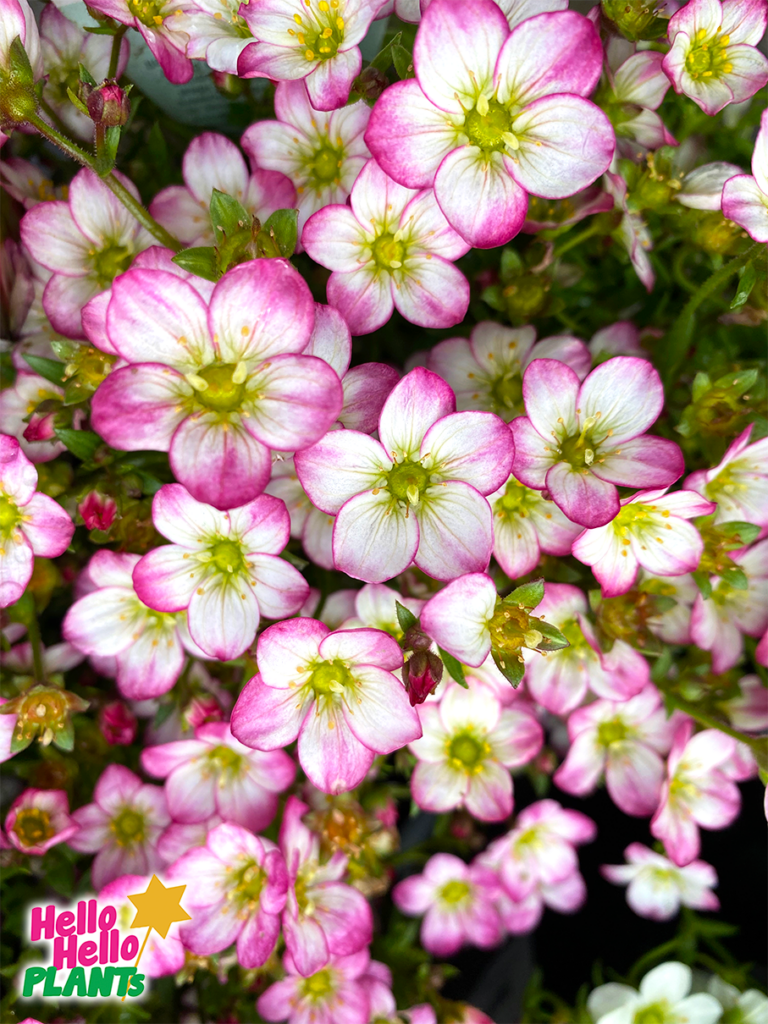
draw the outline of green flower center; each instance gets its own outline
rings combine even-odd
[[[108,287],[116,276],[127,270],[133,256],[133,251],[129,246],[109,245],[101,249],[91,251],[90,255],[93,269],[99,285],[103,288]]]
[[[607,747],[614,743],[620,742],[624,740],[628,734],[628,730],[624,722],[617,718],[610,721],[603,722],[598,726],[597,735],[598,744]]]
[[[575,469],[583,469],[591,466],[595,459],[596,447],[591,441],[586,430],[577,435],[572,435],[564,439],[560,444],[560,456],[562,460],[567,462]]]
[[[407,460],[402,463],[395,465],[389,474],[387,486],[391,494],[399,500],[414,505],[419,503],[422,494],[429,484],[429,472],[418,462]]]
[[[401,268],[405,255],[405,245],[391,233],[387,232],[377,237],[372,246],[373,260],[379,268],[389,271]]]
[[[9,536],[13,530],[21,520],[22,517],[16,504],[7,498],[0,496],[0,536]]]
[[[214,748],[208,755],[208,759],[212,767],[219,773],[234,776],[239,774],[243,765],[244,757],[225,745],[221,745]]]
[[[509,143],[512,132],[512,119],[508,109],[494,99],[486,100],[487,106],[487,112],[481,113],[485,106],[482,100],[478,101],[478,105],[467,114],[464,125],[464,131],[472,145],[476,146],[487,153],[493,151],[503,151]]]
[[[330,969],[324,969],[307,978],[302,981],[301,986],[303,996],[314,1001],[323,1001],[334,992],[334,986]]]
[[[342,694],[348,686],[354,685],[352,675],[342,661],[338,659],[321,662],[315,669],[310,677],[309,684],[314,690],[317,696],[327,696],[331,694]]]
[[[222,540],[213,544],[210,549],[210,560],[213,565],[222,572],[229,573],[239,572],[245,569],[245,562],[240,545],[234,541]]]
[[[112,821],[110,826],[118,846],[129,846],[142,843],[145,837],[144,828],[145,823],[143,814],[127,807],[117,815]]]
[[[694,44],[685,59],[686,69],[692,79],[720,78],[734,69],[727,55],[726,48],[730,42],[728,34],[707,39],[706,29],[699,29]]]
[[[239,408],[245,395],[246,364],[222,363],[224,364],[212,364],[199,371],[191,381],[197,392],[197,400],[204,406],[213,410],[226,412]]]
[[[634,1015],[633,1020],[633,1024],[668,1024],[670,1018],[667,1013],[668,1005],[665,1000],[663,1003],[656,1003],[640,1008]]]
[[[319,185],[325,185],[339,178],[341,168],[343,161],[343,154],[341,150],[333,148],[329,145],[325,145],[314,152],[309,168],[312,176]]]
[[[163,24],[164,18],[160,12],[164,4],[164,0],[127,0],[129,12],[140,22],[151,28],[156,29]]]
[[[299,13],[293,15],[297,28],[288,30],[303,49],[303,55],[306,61],[327,60],[335,56],[344,38],[344,20],[339,14],[340,0],[319,0],[314,10],[310,0],[304,0],[308,10],[305,14],[306,22]]]
[[[30,847],[36,846],[55,835],[55,830],[50,823],[50,817],[48,812],[39,808],[34,807],[21,809],[17,814],[12,828],[22,845]]]
[[[538,498],[538,493],[531,490],[511,478],[506,485],[505,492],[495,503],[495,512],[503,518],[512,518],[518,516],[525,519],[528,515],[528,509],[535,504]]]
[[[493,402],[494,411],[508,419],[510,412],[523,413],[522,390],[522,377],[518,371],[511,371],[493,381],[490,391]]]
[[[542,635],[536,628],[536,624],[541,620],[532,615],[524,608],[502,603],[498,599],[494,614],[488,623],[492,648],[505,653],[517,655],[521,659],[520,650],[524,647],[536,647],[542,639]]]
[[[470,886],[465,882],[457,880],[453,880],[444,885],[441,889],[439,894],[442,901],[451,905],[455,905],[466,899],[470,892]]]
[[[570,644],[569,650],[577,652],[589,647],[585,638],[578,620],[574,619],[570,619],[558,627]]]
[[[266,880],[266,874],[254,860],[247,860],[234,874],[232,887],[228,895],[228,899],[234,899],[240,908],[250,913],[257,908],[261,892]]]
[[[448,756],[454,768],[461,769],[469,772],[482,770],[482,763],[491,751],[489,745],[469,732],[465,732],[455,735],[451,740],[448,747]]]
[[[705,486],[705,492],[707,497],[713,501],[719,501],[722,497],[731,498],[736,494],[746,491],[748,487],[744,480],[733,475],[730,467],[725,467],[718,475],[717,477]]]

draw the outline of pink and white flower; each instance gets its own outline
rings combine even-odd
[[[145,748],[141,756],[142,769],[153,777],[166,779],[165,790],[169,813],[175,822],[192,824],[208,820],[215,812],[222,819],[238,824],[254,832],[267,828],[275,816],[278,805],[278,794],[290,786],[295,776],[295,766],[288,754],[281,750],[262,752],[246,747],[233,737],[226,722],[212,722],[198,726],[194,738]]]
[[[499,821],[511,815],[513,804],[513,786],[509,768],[525,765],[535,757],[543,742],[543,729],[531,714],[515,709],[504,709],[492,693],[481,684],[474,683],[466,690],[454,683],[448,686],[439,704],[421,705],[419,713],[424,736],[410,744],[409,750],[419,759],[410,781],[413,798],[423,810],[440,813],[464,806],[476,818],[483,821]]]
[[[655,284],[655,273],[648,254],[653,248],[653,239],[647,225],[640,215],[629,207],[627,182],[620,174],[609,172],[604,176],[603,183],[606,192],[614,199],[614,208],[622,213],[620,222],[614,233],[616,240],[620,242],[627,254],[638,278],[650,294]]]
[[[542,554],[565,556],[571,553],[572,544],[581,532],[581,527],[569,520],[553,501],[545,499],[542,492],[524,486],[512,475],[504,485],[487,497],[494,514],[494,531],[493,556],[510,579],[519,578],[534,570],[539,563]]]
[[[177,16],[177,28],[187,34],[186,56],[193,60],[204,60],[212,70],[237,76],[238,59],[241,53],[254,40],[241,13],[239,0],[193,0],[192,6],[187,6],[183,14]]]
[[[280,832],[280,848],[288,867],[289,885],[286,907],[283,914],[283,931],[288,952],[299,974],[308,977],[317,973],[335,958],[357,953],[369,945],[372,937],[373,923],[370,905],[361,892],[343,882],[347,869],[348,857],[338,850],[325,863],[321,863],[319,837],[305,826],[300,819],[310,808],[292,795],[284,808]]]
[[[409,703],[406,691],[393,672],[402,666],[402,652],[393,638],[381,631],[368,629],[331,631],[315,619],[301,618],[275,624],[258,637],[257,656],[259,674],[246,685],[233,709],[231,725],[234,735],[247,745],[264,751],[282,747],[298,738],[298,760],[312,783],[325,793],[342,793],[357,786],[367,774],[377,754],[391,753],[422,735],[418,715]]]
[[[573,336],[559,336],[543,339],[536,344],[536,328],[531,326],[513,328],[491,321],[483,321],[473,328],[470,339],[454,338],[440,342],[430,350],[427,364],[429,369],[441,376],[454,390],[458,410],[479,409],[496,413],[507,421],[524,413],[522,383],[522,375],[529,364],[536,358],[557,359],[571,367],[582,381],[591,368],[591,356],[585,344]]]
[[[151,929],[141,960],[142,972],[152,978],[175,974],[183,968],[186,957],[184,947],[179,936],[179,923],[175,922],[170,925],[166,938],[162,938],[156,930]],[[136,915],[136,907],[128,898],[130,894],[145,892],[151,880],[149,876],[123,875],[104,886],[99,893],[99,903],[114,905],[118,912],[117,925],[123,932],[127,931]]]
[[[320,111],[329,111],[345,105],[352,83],[362,68],[362,58],[358,44],[363,39],[384,0],[317,0],[308,4],[300,0],[261,0],[258,4],[243,7],[243,16],[256,41],[243,51],[238,62],[238,75],[243,78],[264,77],[280,81],[304,80],[313,107]]]
[[[51,461],[65,449],[54,433],[51,412],[42,418],[36,411],[43,402],[60,402],[63,398],[63,389],[30,371],[26,363],[27,370],[18,372],[13,385],[0,391],[0,432],[16,437],[24,454],[34,463]]]
[[[547,492],[569,519],[589,529],[607,525],[620,513],[620,504],[617,486],[666,488],[681,476],[685,465],[678,445],[664,438],[643,435],[658,417],[664,402],[663,388],[657,370],[645,359],[618,356],[598,366],[582,382],[571,368],[553,359],[534,360],[523,376],[523,393],[527,416],[515,419],[511,425],[515,440],[514,475],[527,486]]]
[[[210,657],[224,661],[238,657],[253,643],[261,616],[277,619],[296,613],[305,601],[310,588],[297,569],[278,556],[288,542],[290,530],[289,516],[282,501],[265,494],[242,506],[224,511],[197,501],[179,484],[164,485],[153,498],[153,521],[156,529],[172,543],[155,548],[142,558],[133,571],[134,588],[142,602],[158,612],[176,613],[187,610],[190,637]]]
[[[686,520],[715,512],[715,504],[702,498],[695,491],[681,490],[669,494],[663,489],[640,491],[633,496],[621,500],[621,509],[612,521],[604,526],[585,530],[573,545],[572,554],[582,562],[590,566],[602,589],[603,596],[607,598],[625,594],[634,585],[640,568],[661,577],[681,576],[697,569],[705,545],[697,529]]]
[[[680,962],[670,961],[659,965],[645,975],[640,984],[639,992],[630,986],[613,982],[597,987],[588,997],[587,1006],[592,1019],[598,1024],[630,1024],[652,1013],[666,1022],[686,1021],[690,1024],[714,1024],[721,1019],[723,1008],[715,997],[703,991],[689,996],[693,975],[690,967]]]
[[[62,790],[45,790],[29,788],[14,800],[4,822],[5,832],[11,844],[23,853],[41,856],[56,844],[66,841],[79,830],[78,823],[70,816],[67,794]]]
[[[712,890],[718,883],[717,875],[712,865],[700,860],[696,860],[683,867],[678,867],[666,857],[657,853],[640,843],[632,843],[625,850],[626,865],[603,865],[600,872],[610,883],[628,886],[626,897],[629,906],[639,916],[657,920],[669,920],[678,913],[681,905],[697,910],[716,911],[720,906],[719,900]]]
[[[94,0],[92,7],[98,12],[138,31],[160,65],[167,79],[172,83],[181,84],[188,82],[194,73],[192,63],[185,55],[189,37],[185,29],[183,15],[194,8],[193,0]]]
[[[768,626],[768,540],[763,540],[749,549],[730,554],[732,559],[744,572],[747,578],[747,590],[739,590],[717,577],[712,577],[712,594],[707,600],[700,592],[696,597],[691,616],[691,639],[699,648],[712,652],[712,670],[718,674],[725,672],[737,664],[743,653],[743,634],[760,638]]]
[[[341,384],[332,369],[317,357],[301,355],[311,337],[316,312],[309,289],[297,271],[283,259],[263,259],[242,264],[227,272],[216,284],[208,303],[194,286],[167,271],[134,269],[115,280],[107,313],[108,336],[116,351],[132,365],[113,371],[92,398],[92,426],[109,444],[121,450],[168,450],[173,473],[194,497],[223,509],[247,503],[263,491],[271,471],[271,450],[292,451],[315,443],[337,418],[343,400]]]
[[[17,722],[18,715],[12,714],[0,714],[0,764],[3,763],[13,757],[16,753],[11,751],[11,745]],[[8,702],[7,698],[0,697],[0,707]]]
[[[208,833],[206,845],[188,851],[166,871],[166,878],[171,881],[186,884],[185,907],[193,919],[180,925],[179,934],[185,946],[199,957],[221,952],[235,942],[238,961],[242,967],[251,968],[262,966],[271,955],[280,932],[280,915],[285,905],[288,886],[288,876],[283,856],[270,840],[254,835],[239,825],[225,822]]]
[[[192,140],[182,159],[182,172],[185,184],[168,186],[156,195],[149,207],[151,215],[186,246],[211,246],[215,240],[209,212],[211,197],[214,189],[227,194],[238,200],[248,212],[263,222],[277,209],[293,208],[296,201],[296,192],[290,180],[275,171],[256,169],[250,174],[244,159],[235,144],[225,136],[212,132],[205,132]]]
[[[761,126],[756,139],[752,159],[752,175],[737,175],[725,182],[722,194],[722,208],[724,216],[744,228],[755,242],[768,242],[768,111],[764,111],[761,120]]]
[[[699,828],[724,829],[734,821],[740,811],[741,799],[737,786],[726,775],[722,769],[733,757],[735,740],[716,729],[708,729],[693,735],[693,723],[688,720],[681,723],[676,732],[667,767],[667,778],[664,784],[661,800],[650,826],[652,835],[663,842],[668,856],[679,866],[686,866],[698,856],[700,848]]]
[[[706,114],[713,116],[730,103],[741,103],[752,96],[768,82],[768,59],[756,48],[766,30],[767,6],[760,0],[690,0],[670,18],[668,33],[671,46],[663,61],[663,68],[677,92],[690,97]]]
[[[161,870],[163,862],[157,850],[157,842],[163,830],[170,822],[163,788],[147,784],[126,767],[112,763],[104,770],[95,786],[93,802],[74,811],[71,816],[80,828],[68,839],[68,845],[81,853],[96,853],[91,872],[93,886],[98,889],[124,874],[150,874]]]
[[[290,1024],[368,1024],[370,1017],[370,999],[366,982],[366,973],[371,965],[368,950],[362,950],[348,956],[334,957],[327,966],[307,978],[301,975],[289,953],[282,960],[286,976],[272,985],[257,999],[257,1009],[260,1016],[267,1021],[284,1021]]]
[[[565,760],[554,775],[554,782],[562,789],[574,795],[583,796],[594,791],[603,772],[610,797],[627,815],[650,816],[658,808],[665,771],[663,757],[669,752],[678,718],[668,718],[658,690],[650,683],[638,695],[622,701],[598,700],[573,712],[568,718],[568,731],[571,745]]]
[[[432,0],[417,33],[413,57],[416,77],[390,86],[376,103],[366,135],[367,145],[386,173],[406,188],[434,188],[437,201],[449,223],[473,246],[486,248],[504,244],[519,231],[525,219],[528,192],[553,200],[571,195],[591,184],[609,165],[615,145],[614,131],[604,113],[587,99],[599,79],[603,51],[594,25],[573,11],[557,11],[528,18],[510,32],[506,16],[492,0]]]
[[[616,356],[634,356],[641,357],[645,354],[640,342],[640,330],[630,321],[625,320],[616,322],[596,332],[589,342],[588,347],[593,359],[597,363]]]
[[[723,702],[721,706],[725,711],[733,727],[738,730],[748,732],[762,732],[768,729],[768,689],[763,684],[758,675],[745,675],[739,681],[739,696]]]
[[[422,874],[410,876],[397,884],[391,893],[397,908],[409,916],[425,915],[421,925],[420,940],[424,947],[434,955],[440,957],[453,955],[466,943],[484,949],[491,948],[500,942],[503,934],[501,922],[493,902],[497,884],[493,872],[479,864],[467,865],[456,856],[439,852],[429,859]]]
[[[624,157],[635,158],[645,150],[654,150],[664,145],[677,145],[657,112],[671,83],[662,67],[664,55],[655,51],[634,52],[623,60],[624,48],[620,50],[621,56],[613,60],[614,48],[608,45],[605,75],[597,99],[610,119],[617,136],[618,150]]]
[[[187,652],[199,656],[206,656],[189,637],[185,614],[164,614],[149,607],[138,597],[133,584],[132,573],[140,559],[139,555],[114,552],[104,549],[94,554],[85,572],[91,590],[72,605],[66,614],[62,628],[64,636],[79,652],[99,658],[115,658],[117,683],[120,694],[130,700],[142,700],[160,696],[172,689],[183,669]]]
[[[685,174],[682,180],[680,190],[672,197],[683,206],[694,209],[721,210],[723,187],[728,180],[741,173],[741,167],[724,161],[717,161],[699,167]]]
[[[764,527],[768,527],[768,438],[762,438],[753,443],[749,443],[753,428],[751,424],[732,442],[719,464],[711,469],[697,471],[686,478],[685,486],[717,503],[714,522],[746,521]]]
[[[34,467],[21,450],[18,441],[14,438],[0,433],[0,608],[13,604],[21,597],[32,575],[34,556],[52,558],[61,555],[68,547],[74,532],[74,524],[62,507],[52,498],[36,491],[38,475]]]
[[[454,392],[436,375],[418,366],[395,387],[385,403],[379,421],[379,442],[356,430],[333,431],[311,449],[296,454],[295,463],[303,486],[315,506],[336,518],[333,536],[333,554],[336,567],[368,582],[382,582],[405,570],[412,562],[434,578],[448,579],[487,567],[492,547],[492,513],[484,496],[497,488],[508,476],[513,454],[512,434],[502,420],[493,414],[480,412],[455,413]]]
[[[308,218],[302,234],[302,244],[312,259],[333,271],[327,285],[328,301],[342,313],[354,335],[371,333],[389,320],[395,307],[409,321],[423,327],[443,328],[452,326],[464,319],[469,303],[469,283],[452,263],[470,249],[444,217],[431,190],[406,189],[388,177],[374,160],[370,160],[359,174],[350,192],[350,205],[327,205]]]
[[[525,934],[534,930],[541,921],[545,908],[549,908],[560,914],[572,914],[579,910],[587,900],[587,890],[585,880],[576,868],[558,882],[546,883],[539,881],[521,900],[513,899],[504,888],[499,890],[496,899],[496,906],[506,930],[512,935]],[[477,859],[485,861],[486,854]]]
[[[307,220],[314,212],[328,205],[345,203],[355,181],[370,154],[363,137],[370,117],[370,107],[362,100],[329,112],[318,111],[312,106],[304,81],[285,81],[278,84],[274,98],[276,120],[264,120],[250,126],[242,136],[241,143],[254,168],[265,168],[288,177],[295,184],[299,214],[298,224],[299,238]]]
[[[688,574],[672,577],[660,577],[642,572],[640,577],[639,591],[663,598],[671,598],[676,602],[674,607],[647,618],[648,628],[665,643],[676,645],[686,645],[691,643],[691,617],[693,604],[700,592],[692,575]]]

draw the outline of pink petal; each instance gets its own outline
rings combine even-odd
[[[409,257],[404,264],[405,270],[400,280],[395,282],[394,302],[397,309],[408,321],[422,327],[435,328],[447,328],[459,323],[464,319],[469,305],[470,295],[469,283],[463,273],[448,260],[430,254]]]
[[[401,380],[391,393],[382,411],[379,424],[379,436],[384,449],[389,453],[395,453],[404,457],[412,456],[419,452],[422,441],[429,428],[441,418],[455,411],[455,398],[452,390],[439,376],[422,367],[416,367]]]
[[[315,109],[322,111],[334,110],[347,102],[352,82],[360,72],[362,65],[362,54],[357,46],[338,52],[333,58],[321,62],[306,78],[306,85],[310,100]]]
[[[549,470],[546,476],[546,486],[552,499],[566,516],[572,521],[590,529],[605,525],[615,518],[620,509],[619,497],[614,485],[601,480],[593,473],[588,470],[579,470],[564,462],[559,462]]]
[[[523,378],[523,394],[527,417],[536,431],[551,444],[550,439],[553,435],[560,440],[578,432],[578,421],[576,412],[579,389],[579,378],[573,369],[553,359],[535,359],[526,369]]]
[[[369,490],[350,498],[339,511],[333,532],[333,556],[336,567],[352,577],[375,583],[389,580],[403,571],[411,564],[419,546],[419,525],[414,515],[408,515],[385,489],[376,494]]]
[[[343,403],[343,391],[338,377],[326,362],[313,356],[295,355],[281,355],[272,358],[258,367],[252,379],[259,395],[245,402],[249,416],[243,420],[249,432],[265,445],[274,449],[292,451],[308,447],[323,437],[337,418]]]
[[[272,687],[287,688],[295,678],[303,672],[306,666],[319,658],[319,645],[329,633],[328,627],[314,619],[300,618],[287,622],[277,623],[265,630],[259,639],[257,652],[260,674],[266,685]]]
[[[411,787],[413,798],[421,809],[433,813],[443,813],[461,805],[467,782],[466,774],[453,768],[447,760],[436,762],[418,761],[411,778]]]
[[[507,769],[493,761],[488,760],[483,763],[482,773],[470,775],[464,799],[465,806],[472,815],[482,821],[501,821],[512,813],[513,802],[512,779]]]
[[[53,498],[41,493],[35,493],[23,508],[24,519],[22,530],[35,556],[51,558],[61,555],[68,547],[74,533],[74,524],[68,514]]]
[[[181,401],[192,393],[191,387],[177,371],[161,364],[145,363],[139,366],[124,366],[113,371],[100,385],[92,399],[91,423],[94,430],[101,435],[108,444],[120,450],[142,450],[169,451],[174,432],[186,415]]]
[[[373,763],[374,752],[362,744],[347,726],[341,708],[326,700],[322,705],[318,702],[304,720],[299,734],[298,751],[299,760],[303,769],[312,783],[324,792],[333,794],[345,792],[360,784]]]
[[[420,450],[425,458],[429,456],[434,470],[444,479],[465,481],[486,496],[506,481],[510,473],[514,456],[514,440],[509,427],[497,416],[491,413],[468,411],[445,416],[430,427],[423,439]]]
[[[253,589],[241,578],[234,580],[221,580],[214,578],[208,580],[194,591],[190,599],[188,610],[189,632],[195,643],[211,657],[223,661],[239,657],[254,641],[259,620],[259,606]]]
[[[495,586],[491,578],[481,572],[465,575],[451,583],[427,602],[421,612],[421,623],[426,632],[439,644],[464,663],[471,666],[480,666],[490,652],[490,636],[486,624],[494,612],[497,595]]]
[[[488,160],[477,147],[466,145],[454,149],[441,163],[434,180],[435,194],[443,214],[454,229],[471,245],[480,248],[490,248],[505,244],[519,232],[525,220],[527,205],[527,195],[511,176],[500,153],[494,151]]]
[[[337,308],[345,318],[353,335],[368,334],[382,326],[390,319],[394,306],[391,280],[388,273],[375,273],[373,265],[366,264],[350,273],[334,272],[327,283],[327,295],[329,303]]]
[[[260,750],[272,750],[283,747],[294,741],[308,712],[314,714],[312,709],[313,697],[300,697],[294,692],[266,686],[258,676],[248,683],[241,693],[233,709],[231,723],[233,735],[244,744]]]
[[[471,486],[460,481],[452,480],[430,488],[425,495],[418,512],[419,545],[414,559],[420,569],[437,579],[449,580],[466,573],[482,572],[487,568],[492,550],[493,538],[492,514],[488,501]]]
[[[417,712],[410,704],[404,687],[392,674],[371,665],[356,667],[354,671],[356,701],[351,705],[341,705],[347,726],[361,743],[377,753],[388,754],[419,738],[422,730]]]

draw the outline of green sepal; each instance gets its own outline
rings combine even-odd
[[[12,736],[10,746],[10,754],[16,754],[28,748],[32,742],[33,735],[25,735],[17,724]]]
[[[55,360],[49,359],[45,357],[28,354],[22,356],[35,373],[57,386],[62,387],[65,383],[64,370],[65,372],[65,365]]]
[[[89,112],[87,107],[73,91],[68,85],[67,87],[67,93],[68,97],[74,106],[85,116],[90,117]]]
[[[74,748],[75,732],[73,723],[69,715],[67,715],[59,728],[54,732],[52,742],[57,748],[65,752],[71,752]]]
[[[56,436],[66,447],[72,453],[83,462],[87,463],[92,462],[96,452],[104,443],[101,437],[93,431],[82,430],[76,430],[69,428],[54,428]]]
[[[531,609],[535,607],[540,603],[544,596],[544,582],[542,578],[538,578],[515,588],[508,596],[503,599],[503,603],[517,606],[521,605],[527,609]]]
[[[11,78],[15,80],[15,84],[26,86],[34,86],[34,75],[28,55],[20,36],[16,36],[9,47],[7,60]]]
[[[237,233],[247,229],[250,233],[251,216],[237,199],[215,188],[211,196],[209,211],[216,242],[218,246],[226,239],[231,240]]]
[[[308,567],[310,563],[305,559],[288,550],[284,550],[280,556],[299,571],[302,571]]]
[[[692,386],[692,398],[693,402],[697,402],[711,389],[712,385],[711,379],[707,373],[700,371],[695,375]]]
[[[464,688],[469,689],[468,684],[466,681],[463,667],[457,659],[438,646],[438,652],[445,668],[452,679]]]
[[[153,720],[153,728],[158,729],[170,716],[173,712],[176,706],[174,702],[171,701],[160,704]]]
[[[491,653],[495,664],[499,670],[511,685],[515,688],[519,685],[523,678],[525,670],[525,664],[514,655],[510,656],[497,649],[493,648]]]
[[[398,32],[382,49],[370,62],[370,66],[383,73],[386,72],[389,67],[393,62],[393,51],[395,47],[400,45],[402,37],[402,32]]]
[[[551,652],[561,650],[570,646],[569,642],[562,632],[552,624],[545,621],[538,621],[531,625],[540,632],[544,638],[537,646],[536,650],[547,652]]]
[[[404,635],[410,628],[418,624],[418,618],[406,607],[396,600],[396,609],[398,622]]]
[[[397,73],[400,79],[403,80],[415,77],[412,54],[406,48],[401,45],[396,44],[392,46],[392,59]]]
[[[275,249],[275,253],[265,252],[267,256],[274,255],[275,257],[290,258],[295,251],[298,240],[298,209],[281,209],[274,212],[263,225],[257,240],[257,246],[260,256],[262,246]]]
[[[80,81],[94,88],[96,88],[99,84],[82,63],[78,63],[78,72]]]
[[[738,371],[725,375],[717,380],[714,385],[718,390],[731,392],[734,397],[739,397],[754,387],[759,375],[758,370],[755,368],[751,369]]]
[[[502,289],[500,285],[490,285],[483,289],[480,296],[481,300],[497,312],[504,312],[506,307],[503,297]]]
[[[183,250],[172,257],[172,261],[183,269],[203,278],[214,282],[219,280],[221,274],[218,269],[215,248],[207,247],[194,247]]]
[[[721,579],[734,589],[744,591],[748,590],[749,586],[749,581],[744,571],[737,565],[733,565],[725,568],[721,573]]]
[[[727,537],[739,542],[740,546],[746,547],[752,544],[761,533],[761,528],[757,525],[741,521],[733,521],[720,524],[717,527],[718,532]]]
[[[760,737],[752,740],[749,744],[756,761],[761,774],[768,771],[768,737]]]
[[[741,271],[736,293],[729,307],[731,310],[738,309],[746,303],[753,289],[757,279],[757,271],[754,263],[750,262],[743,267]]]
[[[712,591],[712,587],[709,574],[702,570],[695,570],[692,574],[694,580],[702,595],[705,600],[711,596]]]

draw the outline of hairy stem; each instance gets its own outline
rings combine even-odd
[[[116,77],[120,54],[122,39],[128,27],[124,25],[119,27],[114,35],[107,74],[107,79],[113,79]]]

